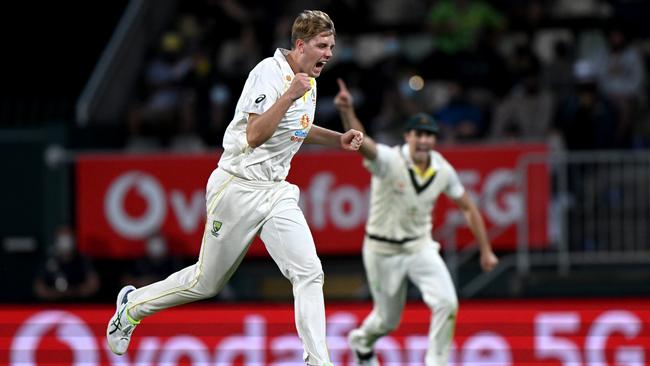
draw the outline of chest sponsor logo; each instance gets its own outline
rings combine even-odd
[[[308,131],[303,130],[299,130],[294,132],[290,139],[294,142],[301,142],[307,137],[308,133]]]

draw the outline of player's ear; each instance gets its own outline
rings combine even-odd
[[[295,43],[295,49],[299,51],[300,54],[304,53],[304,43],[305,43],[303,39],[297,39]]]

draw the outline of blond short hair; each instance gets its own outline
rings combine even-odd
[[[326,33],[328,35],[336,35],[334,24],[328,15],[324,12],[316,10],[305,10],[298,15],[293,24],[291,35],[292,48],[298,39],[302,39],[306,42],[319,35],[322,33]]]

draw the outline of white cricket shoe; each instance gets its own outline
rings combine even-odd
[[[348,343],[354,355],[354,364],[357,366],[380,366],[376,355],[373,349],[369,349],[361,345],[361,339],[363,336],[361,329],[353,329],[348,335]]]
[[[136,323],[127,316],[126,312],[128,299],[127,295],[136,288],[133,286],[129,285],[122,288],[118,294],[116,302],[116,312],[110,320],[107,327],[106,334],[109,347],[112,352],[118,355],[122,355],[127,351],[130,341],[132,333],[136,326],[139,322]]]

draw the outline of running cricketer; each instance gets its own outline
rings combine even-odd
[[[425,364],[429,366],[446,366],[454,330],[458,304],[457,296],[449,273],[439,253],[440,245],[432,237],[432,211],[438,196],[443,193],[450,197],[461,209],[480,247],[480,264],[484,271],[491,271],[498,262],[489,242],[484,223],[476,206],[465,191],[453,167],[434,148],[438,131],[437,123],[428,114],[417,114],[407,121],[404,135],[405,145],[391,147],[375,142],[366,136],[359,151],[364,156],[364,165],[372,174],[369,218],[367,223],[362,255],[373,303],[373,309],[363,322],[360,328],[352,330],[348,336],[348,342],[353,351],[357,365],[379,365],[373,347],[378,339],[396,329],[399,323],[406,299],[407,277],[417,286],[432,313]],[[344,129],[365,131],[354,110],[353,99],[344,82],[339,79],[339,92],[334,100],[343,122]]]
[[[325,12],[307,10],[298,15],[292,26],[292,50],[278,49],[274,55],[261,61],[250,73],[237,104],[234,118],[227,128],[223,143],[224,151],[216,168],[207,182],[206,197],[207,220],[197,263],[171,275],[165,280],[137,289],[127,285],[118,294],[115,313],[106,328],[109,347],[115,354],[124,354],[127,350],[133,330],[143,319],[161,310],[213,296],[219,292],[238,266],[255,236],[259,234],[269,253],[287,279],[291,282],[295,299],[295,318],[297,330],[303,345],[306,365],[331,365],[326,344],[325,314],[322,288],[324,276],[311,234],[303,214],[298,205],[299,188],[285,181],[292,158],[304,142],[340,147],[345,150],[358,150],[363,140],[363,134],[355,129],[342,134],[313,125],[317,94],[315,80],[332,57],[335,40],[334,24]]]

